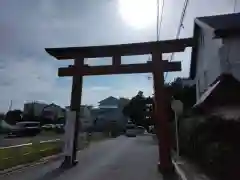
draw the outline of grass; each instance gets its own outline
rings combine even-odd
[[[50,141],[48,142],[41,143],[37,142],[30,143],[23,145],[15,146],[3,148],[0,148],[0,170],[2,170],[13,167],[19,165],[28,163],[33,162],[39,160],[44,157],[59,153],[61,152],[62,148],[62,143],[59,141]]]
[[[53,140],[41,142],[32,140],[32,142],[22,145],[0,148],[0,170],[2,170],[13,167],[19,165],[25,164],[40,160],[41,158],[53,155],[62,152],[63,146],[63,141],[59,140]],[[84,136],[79,136],[79,143],[78,150],[81,150],[85,148],[90,145],[90,143],[98,142],[103,140],[107,138],[104,134],[98,134],[93,133],[92,137],[90,137],[87,141]],[[54,134],[53,132],[43,132],[47,135]]]

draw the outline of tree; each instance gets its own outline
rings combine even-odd
[[[5,115],[4,113],[0,113],[0,120],[4,119]]]
[[[189,86],[183,86],[183,84],[181,82],[181,78],[176,78],[172,83],[168,84],[167,84],[164,86],[168,89],[167,91],[171,92],[171,96],[175,99],[181,100],[182,101],[184,105],[184,109],[185,111],[191,108],[196,102],[196,87],[195,85]]]
[[[153,97],[147,97],[149,98],[144,97],[143,92],[139,91],[137,95],[133,97],[130,101],[123,109],[123,114],[128,117],[137,125],[139,125],[145,127],[148,131],[148,127],[155,124],[153,113],[154,103]],[[165,84],[165,90],[170,94],[169,98],[166,102],[167,109],[169,110],[169,121],[173,120],[174,118],[174,114],[171,108],[171,103],[170,101],[171,97],[182,101],[184,105],[185,111],[191,108],[195,103],[196,99],[195,86],[183,86],[181,82],[182,82],[180,78],[176,78],[174,82],[167,84]]]
[[[144,96],[142,91],[139,91],[137,95],[133,97],[130,101],[123,109],[123,114],[128,117],[137,125],[145,127],[148,131],[149,124],[147,120],[147,113],[148,115],[147,108],[148,110],[147,103],[146,99],[147,100]]]
[[[21,122],[22,120],[22,111],[20,110],[11,110],[7,112],[5,117],[5,121],[10,124],[16,124],[17,122]]]

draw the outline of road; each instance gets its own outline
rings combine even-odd
[[[157,180],[162,179],[161,175],[158,172],[156,167],[158,156],[158,152],[157,145],[153,141],[151,136],[146,135],[133,138],[128,138],[124,136],[121,136],[117,138],[91,144],[90,147],[78,153],[79,164],[75,167],[69,170],[63,171],[58,168],[62,161],[57,161],[46,164],[38,165],[34,167],[28,168],[24,170],[0,177],[6,180],[12,180],[16,179],[21,180],[44,180],[49,179],[63,180],[67,179],[76,180],[123,180],[135,179],[140,180]]]

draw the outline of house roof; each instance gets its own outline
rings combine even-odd
[[[206,107],[214,107],[215,105],[219,106],[223,105],[236,104],[240,105],[240,98],[239,94],[240,88],[240,82],[230,74],[223,74],[219,76],[213,83],[202,95],[198,101],[194,106],[196,108]]]
[[[100,105],[117,105],[119,101],[118,99],[112,96],[107,97],[109,98],[104,99],[99,102]]]
[[[213,34],[213,38],[219,38],[231,36],[240,35],[240,13],[235,13],[231,14],[227,14],[211,16],[201,17],[196,18],[194,22],[194,26],[193,41],[194,45],[192,49],[191,59],[190,72],[190,78],[194,80],[196,73],[197,60],[198,46],[198,40],[200,33],[200,29],[208,29],[212,30]]]
[[[240,27],[240,20],[239,22],[240,17],[240,13],[234,13],[232,14],[227,14],[211,16],[203,17],[196,18],[199,20],[203,22],[215,30],[222,30],[235,29],[239,29]]]

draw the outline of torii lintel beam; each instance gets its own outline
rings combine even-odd
[[[77,67],[73,66],[59,68],[58,73],[59,77],[65,76],[69,76],[80,75],[84,76],[95,75],[101,75],[118,74],[122,74],[141,73],[147,73],[152,72],[153,68],[153,66],[152,62],[147,62],[149,63],[135,64],[128,64],[116,66],[109,65],[105,66],[91,66],[85,65],[81,67]],[[173,62],[163,61],[162,66],[163,64],[163,69],[165,72],[180,71],[181,71],[181,62]]]
[[[192,47],[193,43],[193,39],[191,38],[186,38],[184,39],[176,39],[172,40],[156,41],[150,42],[136,43],[128,44],[112,45],[100,46],[78,47],[54,48],[46,48],[46,51],[51,55],[60,60],[74,59],[83,58],[87,58],[108,57],[112,57],[116,55],[122,56],[139,55],[150,54],[154,52],[158,51],[162,53],[181,52],[187,47]]]

